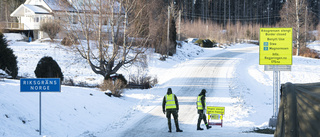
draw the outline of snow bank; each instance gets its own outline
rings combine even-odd
[[[245,54],[242,54],[227,63],[235,66],[234,68],[225,70],[226,74],[219,74],[219,77],[227,78],[231,80],[223,84],[228,87],[229,92],[225,93],[217,93],[219,97],[208,97],[208,101],[217,104],[224,104],[226,108],[225,124],[223,128],[215,127],[211,130],[200,132],[194,130],[196,123],[184,123],[186,130],[179,136],[210,136],[214,135],[229,136],[273,136],[269,135],[246,133],[242,133],[256,127],[263,127],[267,125],[269,119],[272,115],[272,72],[264,71],[262,66],[259,65],[259,55],[257,46],[249,44],[237,44],[225,49],[220,48],[204,49],[190,43],[186,43],[176,49],[178,53],[164,61],[159,61],[160,55],[151,53],[148,57],[148,73],[158,77],[159,83],[155,88],[148,90],[126,90],[121,98],[108,97],[98,89],[92,88],[83,88],[62,86],[62,93],[42,93],[42,131],[44,135],[53,136],[93,136],[98,135],[102,136],[117,135],[128,127],[133,126],[135,122],[146,116],[153,109],[161,103],[166,87],[171,84],[177,84],[179,83],[166,83],[176,77],[178,68],[187,66],[193,60],[229,52],[230,51],[238,52],[237,50],[249,51]],[[18,58],[19,76],[34,78],[34,72],[37,62],[44,56],[52,56],[60,66],[66,79],[70,78],[77,82],[86,82],[93,85],[98,84],[102,81],[103,77],[93,73],[85,61],[80,57],[69,49],[58,44],[34,42],[29,43],[16,41],[11,34],[5,34],[9,40],[15,41],[10,46]],[[19,136],[23,137],[38,136],[39,123],[39,93],[19,93],[19,81],[5,79],[4,83],[0,80],[0,136],[12,137]],[[292,71],[288,72],[281,72],[281,83],[289,82],[300,83],[319,82],[320,76],[316,71],[320,64],[319,60],[301,57],[293,57]],[[134,73],[138,68],[132,68],[122,68],[120,73],[127,74]],[[166,121],[155,125],[166,130]],[[162,134],[165,136],[178,136],[178,134]]]

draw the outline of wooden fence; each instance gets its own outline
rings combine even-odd
[[[281,99],[278,117],[276,130],[273,137],[320,137],[320,83],[303,84],[299,84],[285,83],[287,84],[282,84],[281,89]]]
[[[24,24],[22,23],[6,22],[0,22],[0,29],[4,29],[15,30],[24,30]]]

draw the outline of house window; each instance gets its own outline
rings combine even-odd
[[[34,17],[34,22],[39,22],[40,20],[40,18],[38,17]]]
[[[73,24],[77,24],[78,22],[78,16],[77,15],[73,15],[72,18],[72,22]]]
[[[25,8],[25,13],[29,13],[30,11],[29,10]]]

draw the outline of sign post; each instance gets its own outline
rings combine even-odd
[[[39,92],[39,135],[41,135],[41,92],[61,92],[61,89],[60,78],[36,78],[32,79],[20,79],[20,92]]]
[[[265,65],[265,71],[273,71],[273,114],[272,118],[270,118],[269,122],[269,126],[274,127],[276,126],[277,117],[278,113],[279,99],[280,74],[280,71],[291,71],[292,59],[292,28],[260,28],[260,32],[259,53],[259,64],[261,65]]]
[[[225,112],[225,107],[209,106],[207,106],[208,122],[209,125],[220,125],[222,128],[223,120],[223,116]],[[208,121],[211,119],[217,120],[221,120],[221,122],[212,122]]]

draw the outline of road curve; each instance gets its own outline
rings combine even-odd
[[[173,88],[173,93],[177,95],[180,107],[179,116],[179,122],[180,128],[185,131],[181,133],[176,133],[173,118],[172,121],[173,133],[168,133],[167,121],[162,111],[161,103],[162,97],[157,100],[159,103],[147,114],[132,126],[117,135],[123,137],[136,137],[171,136],[186,136],[190,137],[194,136],[197,137],[202,135],[207,136],[212,136],[216,135],[221,136],[233,136],[235,133],[226,133],[234,130],[227,127],[219,128],[215,126],[213,129],[202,131],[196,131],[196,125],[198,117],[195,103],[197,96],[203,88],[207,90],[207,105],[211,104],[224,106],[229,104],[222,99],[232,96],[230,92],[230,82],[232,78],[232,75],[235,69],[235,65],[240,59],[236,57],[253,51],[257,51],[258,47],[256,47],[228,50],[220,54],[213,55],[209,55],[191,60],[184,63],[178,67],[173,69],[166,75],[174,74],[178,76],[171,79],[164,84],[166,88],[169,87]]]

